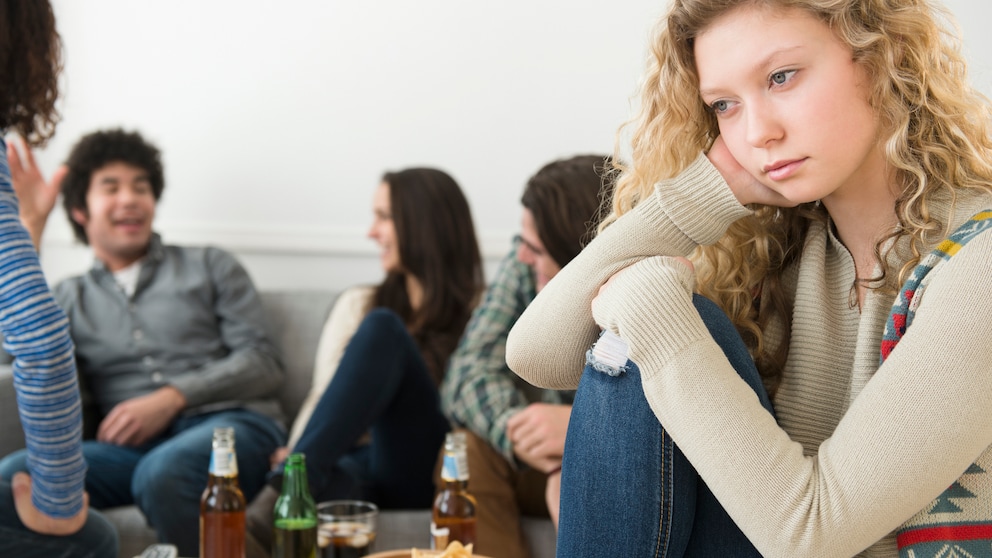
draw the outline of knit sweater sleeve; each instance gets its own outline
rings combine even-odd
[[[716,243],[732,222],[749,213],[736,199],[714,166],[702,154],[676,178],[659,182],[652,194],[605,229],[546,285],[512,328],[507,343],[507,363],[514,372],[532,384],[550,389],[575,389],[583,369],[585,352],[598,335],[599,329],[592,318],[591,303],[601,286],[618,271],[646,257],[658,255],[687,256],[698,246]]]
[[[0,140],[0,328],[4,336],[4,349],[13,356],[13,376],[19,414],[26,440],[29,472],[32,476],[32,502],[42,512],[52,517],[63,518],[74,516],[82,509],[83,487],[86,468],[81,449],[81,410],[74,355],[74,347],[69,334],[68,321],[63,311],[56,305],[43,275],[30,236],[20,223],[17,198],[11,184],[5,145]]]
[[[851,556],[879,541],[936,497],[965,471],[992,443],[992,423],[987,417],[992,400],[992,352],[992,323],[981,309],[992,303],[992,285],[986,276],[992,261],[992,235],[987,232],[974,239],[952,259],[935,268],[917,309],[914,324],[846,411],[832,436],[810,452],[794,441],[761,406],[752,390],[737,376],[692,307],[687,284],[679,270],[656,258],[632,267],[612,288],[608,304],[611,326],[628,342],[630,359],[639,364],[645,394],[657,417],[741,529],[764,556]],[[795,347],[791,350],[823,351],[823,347]]]

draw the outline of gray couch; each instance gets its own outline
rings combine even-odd
[[[294,418],[309,388],[314,358],[321,328],[337,293],[326,291],[284,291],[280,292],[263,292],[262,297],[269,321],[271,334],[281,348],[288,377],[288,381],[281,394],[281,403],[288,417]],[[426,546],[428,542],[430,510],[390,511],[381,513],[376,551]],[[105,515],[117,526],[121,541],[121,558],[129,558],[138,554],[149,545],[156,542],[154,532],[146,525],[143,515],[135,506],[104,510]],[[25,446],[17,414],[10,367],[0,367],[0,457]],[[555,533],[550,520],[543,518],[525,518],[521,520],[534,558],[549,558],[555,555]],[[492,558],[516,558],[499,556]]]

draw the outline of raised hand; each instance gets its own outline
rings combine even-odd
[[[117,404],[100,423],[97,433],[97,440],[106,443],[124,446],[138,446],[164,431],[185,406],[185,397],[176,389],[170,386],[166,386],[146,395],[130,399]]]
[[[763,184],[753,175],[740,165],[729,150],[722,136],[718,136],[706,155],[727,182],[738,201],[743,205],[754,203],[782,207],[791,207],[797,205]]]
[[[15,142],[7,142],[8,159],[11,173],[12,184],[19,200],[21,220],[31,236],[36,249],[38,249],[45,225],[58,197],[62,181],[68,172],[68,168],[62,165],[54,172],[50,180],[46,181],[35,160],[33,152],[21,138]],[[24,153],[23,160],[18,148]]]
[[[11,484],[16,512],[22,523],[30,530],[40,534],[64,536],[75,533],[81,529],[86,522],[88,511],[88,495],[83,493],[83,506],[77,514],[68,518],[56,518],[46,515],[35,507],[31,499],[31,490],[32,482],[30,476],[23,472],[18,472],[13,476]]]

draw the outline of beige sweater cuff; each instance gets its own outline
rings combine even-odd
[[[693,273],[685,265],[668,263],[668,258],[654,257],[644,260],[626,270],[622,281],[612,286],[609,299],[602,302],[613,307],[614,318],[608,326],[629,344],[629,358],[640,367],[642,375],[650,375],[650,371],[660,370],[675,355],[691,344],[708,336],[708,332],[692,302]]]
[[[735,221],[751,214],[750,210],[740,204],[719,172],[704,154],[700,153],[690,166],[676,177],[659,183],[656,187],[656,194],[653,198],[661,210],[667,214],[675,225],[697,245],[710,245],[716,243],[726,231],[728,226]]]

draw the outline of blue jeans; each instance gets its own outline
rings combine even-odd
[[[100,514],[90,509],[87,521],[81,530],[70,536],[52,536],[38,534],[26,528],[18,517],[15,510],[11,485],[6,482],[0,482],[0,556],[24,558],[118,558],[118,538],[113,526]]]
[[[434,497],[433,470],[449,424],[441,411],[438,389],[431,377],[420,351],[401,319],[393,311],[377,308],[367,314],[345,349],[334,377],[322,395],[294,450],[306,454],[308,478],[311,491],[317,501],[342,498],[359,498],[373,501],[383,508],[422,508],[430,506]],[[356,446],[356,442],[367,432],[371,433],[371,443]],[[281,466],[273,474],[272,485],[281,485]]]
[[[214,427],[231,426],[235,429],[239,482],[247,500],[255,496],[264,484],[271,453],[285,441],[284,430],[272,420],[252,411],[237,409],[179,418],[160,437],[139,447],[124,447],[92,441],[83,441],[83,452],[88,465],[86,484],[92,508],[100,509],[137,504],[161,541],[176,545],[181,556],[196,556],[199,552],[199,501],[207,482]],[[0,460],[0,476],[7,482],[18,471],[26,470],[26,451],[22,450]]]
[[[586,365],[574,402],[567,434],[563,460],[560,522],[556,555],[569,558],[610,556],[665,557],[739,557],[760,556],[729,516],[658,421],[644,396],[639,369],[629,360],[623,372],[615,378]],[[742,340],[725,314],[711,301],[697,295],[692,299],[705,324],[736,370],[756,392],[765,408],[772,412],[772,407],[753,362]]]

